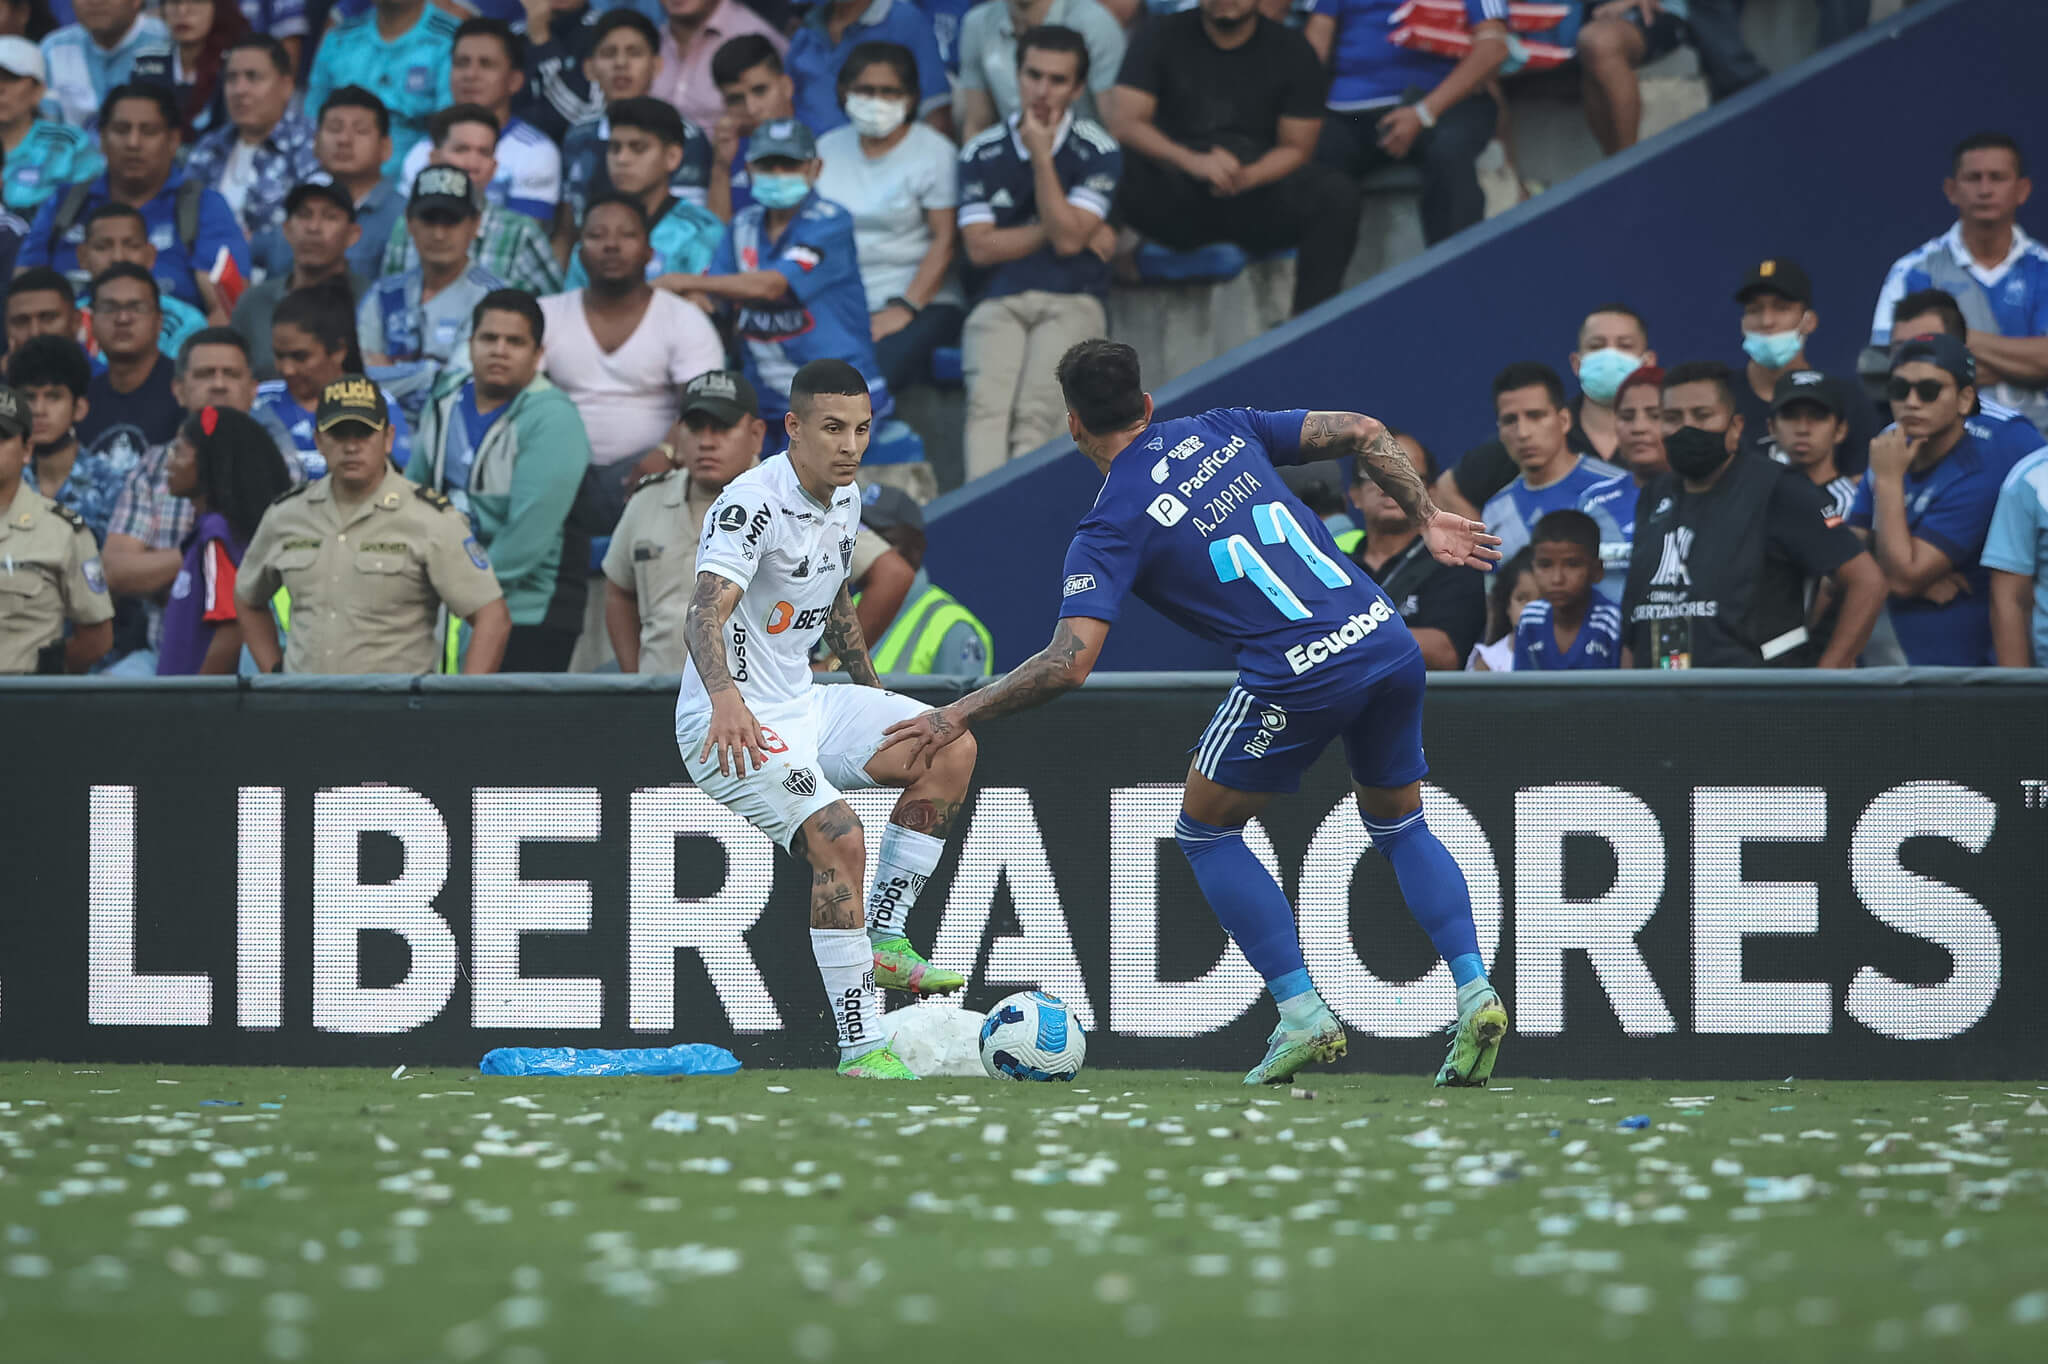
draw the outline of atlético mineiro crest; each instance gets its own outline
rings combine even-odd
[[[807,768],[799,768],[791,771],[785,778],[782,784],[790,793],[801,798],[808,798],[816,793],[816,776]]]

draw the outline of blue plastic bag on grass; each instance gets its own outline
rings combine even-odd
[[[742,1064],[732,1052],[713,1044],[676,1044],[670,1047],[615,1050],[560,1047],[513,1047],[493,1049],[486,1054],[479,1068],[482,1074],[512,1076],[641,1076],[722,1075],[737,1073]]]

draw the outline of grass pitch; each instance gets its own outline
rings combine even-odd
[[[1421,1076],[1307,1078],[1313,1097],[1243,1090],[1233,1075],[1088,1071],[1075,1088],[939,1078],[914,1085],[846,1082],[826,1073],[749,1071],[727,1079],[588,1081],[483,1078],[457,1071],[235,1070],[40,1064],[0,1070],[0,1357],[10,1361],[417,1360],[557,1361],[1010,1360],[1256,1360],[1291,1352],[1400,1360],[1474,1349],[1483,1360],[2048,1359],[2048,1088],[2031,1084],[1599,1083],[1508,1078],[1490,1092],[1436,1091]]]

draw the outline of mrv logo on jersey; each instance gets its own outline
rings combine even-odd
[[[1294,674],[1301,675],[1361,641],[1394,617],[1391,609],[1383,599],[1375,602],[1369,610],[1352,615],[1345,625],[1321,638],[1291,647],[1286,651],[1286,658]]]

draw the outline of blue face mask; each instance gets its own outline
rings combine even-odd
[[[1624,380],[1642,365],[1641,357],[1609,347],[1594,351],[1582,357],[1577,373],[1581,388],[1587,397],[1599,405],[1608,406],[1612,404]]]
[[[777,210],[793,208],[804,200],[810,192],[810,184],[802,174],[755,172],[752,177],[750,191],[753,199],[768,208]]]
[[[1781,371],[1790,366],[1803,348],[1803,336],[1796,330],[1786,332],[1772,333],[1745,332],[1743,347],[1747,355],[1759,365],[1769,370]]]

